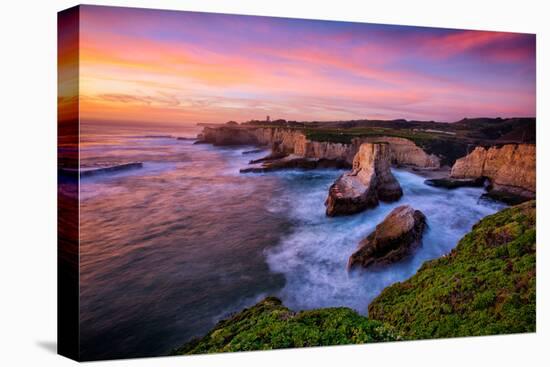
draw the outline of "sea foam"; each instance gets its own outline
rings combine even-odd
[[[499,210],[503,205],[479,200],[483,189],[467,188],[448,190],[425,185],[423,177],[403,170],[392,170],[404,190],[404,196],[398,201],[390,204],[384,203],[375,208],[356,215],[332,218],[326,217],[324,203],[329,187],[340,172],[333,171],[291,172],[279,174],[288,181],[289,188],[281,197],[275,198],[268,203],[268,210],[287,211],[295,225],[290,234],[282,238],[278,245],[266,251],[267,261],[272,272],[285,274],[286,285],[278,294],[286,305],[293,309],[310,309],[324,307],[348,306],[366,315],[368,305],[385,287],[411,277],[425,261],[443,256],[451,251],[460,239],[480,219]],[[422,211],[427,216],[428,228],[424,235],[422,246],[410,257],[400,262],[375,271],[359,269],[350,273],[346,269],[348,258],[355,250],[360,240],[368,235],[394,207],[407,204]]]

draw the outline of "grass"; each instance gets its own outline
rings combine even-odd
[[[370,126],[368,127],[347,127],[335,128],[317,127],[285,126],[271,125],[265,124],[257,126],[263,128],[275,128],[300,131],[304,133],[307,139],[313,141],[346,144],[350,144],[354,138],[369,137],[393,137],[404,138],[412,141],[429,154],[437,155],[441,160],[442,165],[447,165],[452,166],[457,159],[464,156],[468,153],[467,148],[475,142],[470,138],[459,132],[454,137],[444,133],[430,132],[418,130],[411,128],[401,128]]]
[[[221,321],[205,336],[191,341],[180,348],[173,350],[171,354],[194,354],[351,344],[388,341],[530,332],[534,332],[536,327],[536,204],[534,200],[504,210],[483,219],[474,226],[471,232],[465,235],[449,255],[425,263],[413,277],[406,281],[388,287],[369,305],[369,319],[348,308],[329,308],[294,312],[285,307],[278,298],[270,297],[226,320]]]
[[[423,141],[440,138],[440,134],[435,134],[423,132],[419,132],[406,129],[398,129],[375,127],[370,127],[366,128],[353,128],[331,129],[302,129],[308,139],[316,141],[338,142],[347,144],[351,143],[352,139],[359,137],[382,136],[388,136],[406,138],[415,141]]]
[[[536,243],[536,203],[531,201],[484,218],[465,236],[448,256],[425,263],[413,277],[406,281],[388,287],[369,305],[369,317],[391,324],[407,339],[454,337],[529,332],[534,332],[536,327]]]
[[[391,328],[378,321],[370,320],[360,315],[348,308],[332,308],[304,311],[296,313],[283,306],[279,299],[272,297],[268,297],[249,309],[245,309],[231,318],[220,322],[203,338],[193,340],[180,348],[173,350],[171,354],[189,354],[260,350],[302,347],[351,344],[400,340],[400,337]]]
[[[365,128],[327,129],[302,129],[307,138],[314,141],[328,142],[346,144],[350,144],[354,138],[369,137],[393,137],[404,138],[410,140],[429,154],[433,154],[439,156],[443,165],[452,165],[457,159],[466,155],[469,140],[462,137],[455,136],[451,137],[445,134],[416,131],[408,129],[378,128],[369,127]]]

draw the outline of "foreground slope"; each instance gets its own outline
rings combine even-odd
[[[194,340],[180,348],[173,351],[172,354],[190,354],[273,349],[318,346],[352,344],[398,340],[399,338],[392,330],[380,322],[367,319],[348,308],[330,308],[306,311],[296,313],[283,306],[279,298],[269,297],[249,309],[245,309],[231,318],[220,322],[203,338]]]
[[[528,332],[534,332],[536,325],[536,276],[535,237],[536,205],[534,200],[521,205],[509,208],[483,219],[465,236],[448,256],[425,263],[417,273],[407,281],[388,287],[369,305],[369,317],[391,324],[408,339],[468,336]]]
[[[369,319],[348,308],[329,308],[294,312],[285,307],[278,298],[270,297],[226,320],[221,321],[203,338],[193,340],[180,348],[173,350],[171,354],[188,354],[350,344],[411,339],[470,336],[528,332],[534,332],[536,327],[536,201],[531,201],[508,208],[485,218],[475,225],[470,233],[466,234],[451,253],[445,257],[427,262],[409,280],[387,287],[369,306]]]

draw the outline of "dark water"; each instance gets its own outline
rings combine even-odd
[[[191,141],[153,135],[195,136],[198,130],[194,128],[144,130],[136,129],[101,129],[89,127],[83,129],[81,157],[82,164],[144,162],[142,169],[81,179],[81,349],[83,359],[98,359],[163,355],[195,336],[205,334],[221,317],[251,305],[267,295],[277,295],[292,309],[303,309],[331,306],[349,306],[365,314],[369,302],[386,286],[411,276],[425,260],[439,257],[449,252],[477,220],[498,210],[501,206],[477,201],[482,190],[470,188],[448,191],[424,185],[422,177],[403,171],[394,171],[406,194],[402,200],[358,215],[342,218],[326,218],[323,204],[328,188],[341,171],[329,170],[303,172],[289,171],[266,174],[239,174],[239,169],[264,153],[242,155],[253,147],[223,148],[206,145],[193,145]],[[430,226],[422,246],[412,258],[378,272],[345,272],[347,259],[357,245],[392,208],[407,202],[426,213]]]

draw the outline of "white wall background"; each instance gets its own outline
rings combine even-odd
[[[55,354],[56,330],[56,12],[78,3],[74,1],[31,1],[3,2],[1,14],[0,73],[0,173],[0,366],[64,366],[75,363]],[[550,148],[543,143],[548,140],[550,45],[550,35],[545,1],[467,0],[444,1],[412,0],[392,1],[340,0],[336,1],[276,0],[253,1],[241,0],[140,0],[98,1],[88,0],[88,4],[115,5],[323,19],[537,33],[538,211],[538,267],[537,271],[538,321],[536,334],[525,335],[393,343],[345,347],[334,347],[268,352],[237,353],[220,355],[98,362],[103,366],[209,366],[213,365],[244,366],[346,365],[354,363],[365,365],[480,366],[540,366],[548,360],[550,310],[548,292],[550,259],[548,255],[550,207],[547,197],[548,174],[544,167]]]

